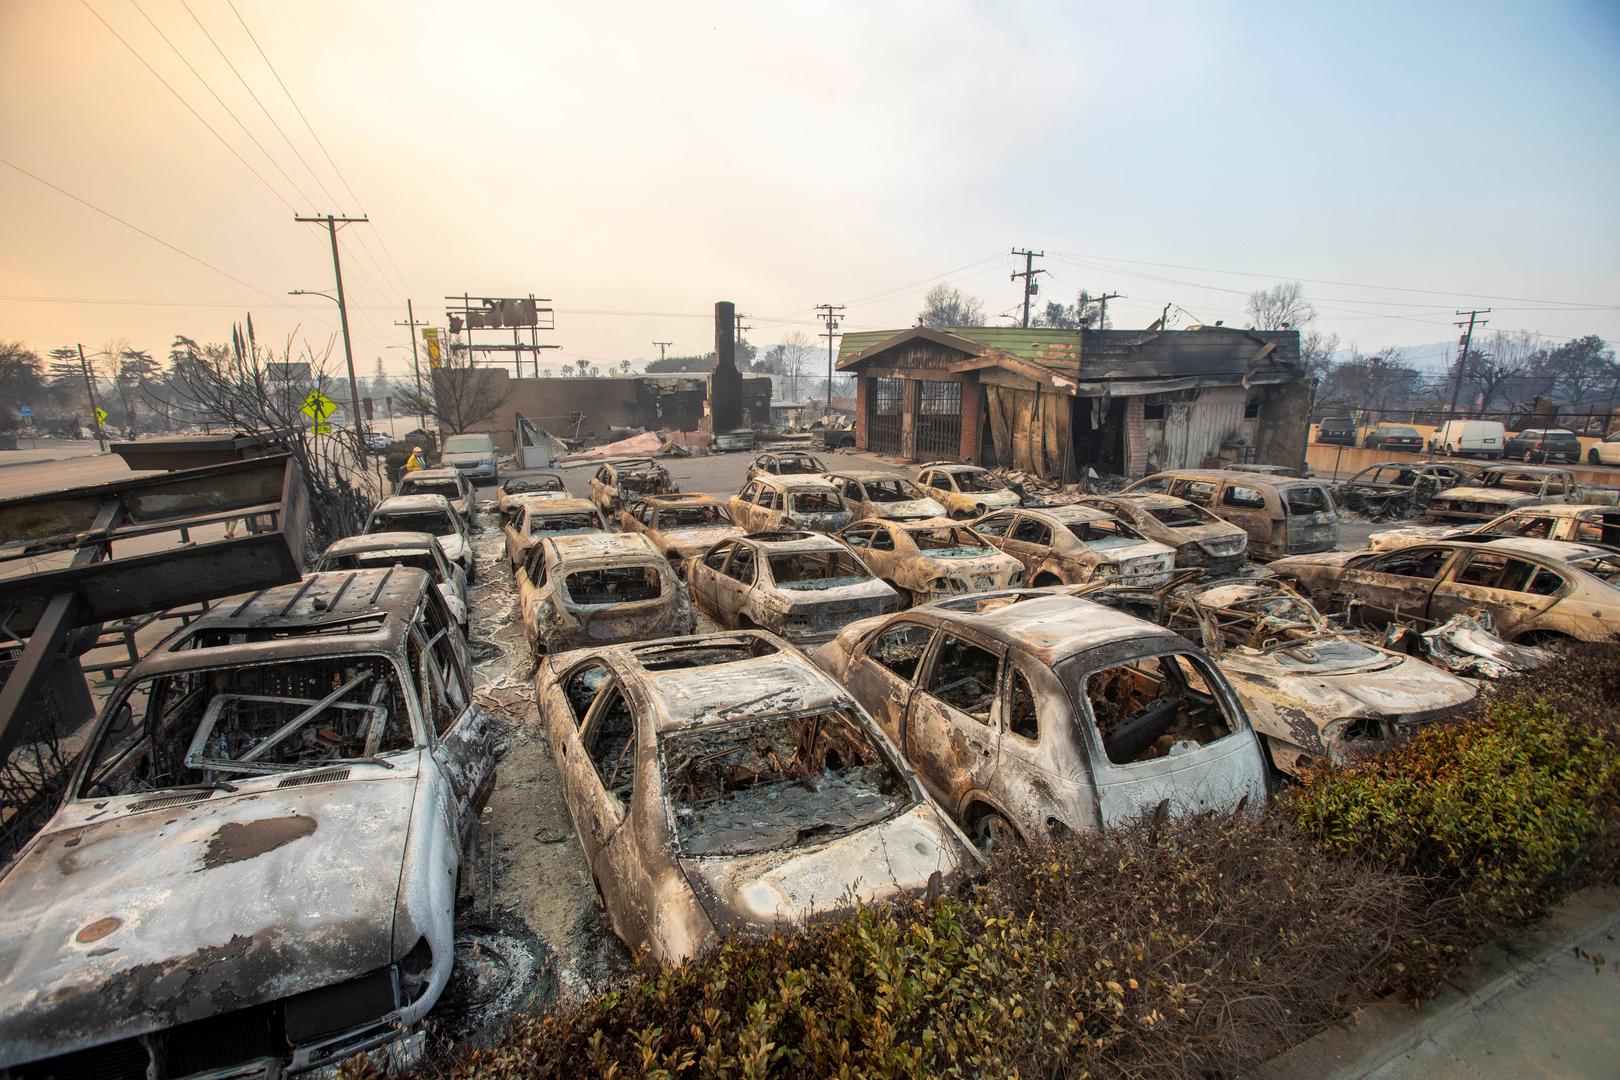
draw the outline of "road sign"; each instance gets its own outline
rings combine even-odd
[[[301,408],[303,412],[319,425],[325,422],[335,411],[337,407],[335,403],[320,391],[316,389],[311,391],[302,404]]]
[[[24,417],[33,417],[33,411],[31,406],[25,405],[20,407],[19,414]]]
[[[315,435],[331,435],[333,430],[333,425],[327,422],[322,421],[318,421],[313,424],[312,429]]]
[[[104,408],[97,407],[94,413],[98,426],[104,426],[109,415]]]

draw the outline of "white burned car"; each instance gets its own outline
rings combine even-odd
[[[1248,554],[1248,536],[1244,529],[1222,519],[1195,503],[1169,495],[1154,493],[1121,494],[1087,497],[1082,502],[1112,514],[1145,537],[1175,549],[1176,568],[1200,567],[1212,574],[1228,573],[1242,566]]]
[[[825,641],[850,621],[897,610],[900,600],[894,589],[873,577],[872,572],[840,542],[820,534],[800,532],[749,535],[720,542],[687,563],[686,580],[694,602],[722,626],[734,628],[764,628],[801,645]]]
[[[852,624],[811,657],[868,709],[916,770],[924,785],[985,851],[1004,843],[1099,829],[1165,808],[1168,812],[1225,811],[1262,802],[1268,793],[1264,756],[1235,693],[1209,657],[1186,639],[1152,623],[1056,591],[1013,591],[958,598]]]
[[[862,520],[843,530],[837,537],[860,556],[873,573],[899,593],[905,605],[1002,588],[1023,583],[1024,569],[1019,560],[998,550],[967,526],[946,518],[917,521]]]
[[[1002,551],[1018,560],[1024,568],[1024,580],[1038,587],[1106,579],[1145,585],[1156,585],[1168,581],[1174,566],[1175,549],[1148,539],[1107,511],[1093,506],[1076,504],[1067,506],[996,511],[969,523],[972,529]]]
[[[978,466],[960,463],[942,461],[928,463],[920,468],[915,481],[919,489],[942,504],[950,517],[961,520],[982,516],[993,510],[1021,505],[1022,498],[990,471]]]
[[[748,481],[737,495],[732,496],[728,503],[732,519],[748,532],[769,532],[794,529],[834,532],[852,521],[854,516],[837,488],[819,475],[798,475],[780,476],[762,474]]]
[[[461,849],[495,778],[490,733],[472,694],[466,650],[426,572],[402,568],[322,574],[220,603],[143,656],[120,682],[92,732],[61,807],[0,877],[6,931],[0,942],[0,1073],[13,1077],[275,1076],[341,1061],[359,1051],[401,1038],[439,999],[454,963],[453,912]]]
[[[899,477],[871,471],[847,471],[824,474],[825,478],[839,488],[856,520],[867,518],[885,518],[897,520],[911,520],[947,516],[944,506],[921,490],[912,481]]]
[[[691,633],[695,627],[695,616],[688,595],[664,555],[641,534],[600,533],[542,538],[528,553],[522,568],[517,574],[519,610],[527,638],[536,653]]]
[[[542,664],[535,679],[539,706],[579,842],[616,935],[634,948],[645,946],[656,960],[673,964],[700,954],[730,935],[792,927],[831,912],[950,885],[977,861],[961,833],[927,797],[893,746],[850,695],[777,637],[755,631],[625,645],[553,655]]]
[[[386,532],[364,534],[339,539],[330,544],[316,564],[314,572],[388,568],[392,566],[404,566],[424,570],[433,578],[453,616],[464,632],[468,625],[465,576],[460,567],[449,562],[435,537],[426,533]]]
[[[516,497],[503,512],[503,539],[508,560],[515,569],[522,565],[529,552],[542,538],[607,532],[608,524],[594,504],[586,499],[542,495]]]
[[[426,532],[437,538],[447,558],[461,569],[468,583],[476,579],[476,559],[465,520],[453,508],[450,502],[441,495],[396,495],[382,499],[373,509],[367,519],[363,533],[401,532]]]

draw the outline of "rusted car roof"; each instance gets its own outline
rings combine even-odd
[[[823,474],[823,477],[855,480],[864,483],[878,481],[888,481],[903,480],[909,483],[911,479],[897,474],[877,470],[865,469],[863,470],[830,470]]]
[[[1186,643],[1178,634],[1111,608],[1060,593],[1036,595],[1030,589],[991,593],[920,607],[917,611],[934,613],[941,623],[966,627],[1011,646],[1039,654],[1053,664],[1100,645],[1130,639],[1155,639]],[[999,597],[1015,601],[998,605],[994,603]],[[963,610],[973,602],[979,610]]]
[[[562,536],[546,537],[541,541],[554,549],[560,562],[571,563],[610,559],[649,558],[662,562],[663,558],[654,546],[641,533],[591,533]]]
[[[613,647],[642,669],[645,689],[654,707],[658,732],[685,730],[735,721],[766,713],[795,713],[853,706],[853,701],[843,689],[792,649],[780,646],[779,639],[757,632],[740,631],[735,634],[713,635],[687,640],[670,640]],[[708,660],[700,666],[675,666],[654,670],[687,649],[695,656],[713,648],[716,642],[734,638],[763,640],[773,649],[761,655],[734,660],[719,666]]]
[[[1167,475],[1177,477],[1189,477],[1217,481],[1239,483],[1250,486],[1279,489],[1303,485],[1319,485],[1323,482],[1314,477],[1280,476],[1243,470],[1205,469],[1167,469],[1153,475]],[[1127,489],[1123,494],[1136,494]]]
[[[508,496],[509,506],[529,507],[531,514],[568,513],[588,512],[593,514],[597,511],[595,505],[590,499],[573,497],[561,498],[526,494],[514,496]]]
[[[431,480],[454,480],[461,475],[460,470],[450,466],[438,466],[417,470],[402,478],[408,481]]]
[[[813,474],[796,474],[782,475],[763,473],[753,478],[756,482],[784,491],[812,490],[837,492],[836,486],[821,476]]]
[[[1113,514],[1099,508],[1082,504],[1072,504],[1063,506],[1047,507],[1023,507],[1019,512],[1046,517],[1063,524],[1069,524],[1077,522],[1113,519]]]
[[[793,553],[827,551],[848,551],[846,546],[824,534],[793,530],[786,531],[753,533],[738,538],[752,543],[766,553]]]
[[[444,495],[430,494],[416,494],[414,495],[391,495],[378,502],[374,508],[373,513],[444,510],[449,513],[456,513],[450,502]]]

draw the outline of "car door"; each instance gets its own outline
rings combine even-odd
[[[630,705],[617,678],[599,661],[588,661],[569,673],[561,683],[574,719],[558,740],[562,786],[583,852],[610,911],[623,910],[622,898],[614,895],[617,879],[601,874],[605,850],[627,819],[629,787],[634,784],[636,729]]]
[[[717,612],[715,582],[721,575],[726,562],[735,546],[733,541],[725,541],[711,548],[688,573],[688,588],[694,601],[708,613]]]
[[[1490,614],[1500,635],[1510,641],[1529,628],[1570,589],[1571,585],[1557,570],[1498,551],[1464,551],[1433,591],[1428,618],[1437,625],[1455,615],[1482,608]]]
[[[494,785],[494,764],[490,732],[484,711],[472,698],[469,662],[464,643],[457,649],[460,637],[436,592],[427,597],[411,639],[417,677],[423,681],[422,696],[427,705],[426,716],[432,728],[432,758],[451,795],[458,838],[465,840],[475,820],[476,813]]]
[[[914,682],[935,632],[932,627],[909,619],[890,622],[856,646],[846,674],[846,683],[852,695],[878,722],[890,739],[909,760],[910,754],[904,740],[904,723]]]
[[[1016,511],[1006,510],[998,510],[986,515],[973,525],[974,531],[983,536],[990,544],[998,549],[1005,550],[1010,535],[1017,523],[1020,515]]]
[[[756,499],[753,531],[764,532],[778,530],[781,526],[785,495],[774,487],[762,485]]]
[[[1445,547],[1419,545],[1353,560],[1347,564],[1333,592],[1335,596],[1344,597],[1354,602],[1353,620],[1361,624],[1379,627],[1396,620],[1424,620],[1428,618],[1430,597],[1453,553]]]
[[[739,493],[728,501],[734,520],[748,532],[758,531],[755,522],[755,514],[754,501],[762,485],[757,480],[746,483]]]
[[[757,558],[755,549],[748,544],[740,543],[735,545],[730,557],[721,573],[713,576],[715,615],[726,627],[738,627],[740,614],[757,577]]]
[[[1002,650],[941,630],[934,642],[908,704],[903,734],[906,752],[920,776],[930,777],[936,797],[954,814],[959,812],[970,792],[993,790],[999,761],[1000,740],[998,699],[1001,687]]]
[[[515,512],[508,515],[507,523],[504,528],[507,555],[510,562],[515,566],[521,561],[525,547],[525,540],[529,527],[527,506],[520,506]]]
[[[1024,580],[1033,581],[1037,572],[1046,562],[1051,553],[1053,538],[1051,525],[1040,517],[1030,514],[1021,514],[1012,528],[1005,537],[1000,547],[1007,554],[1019,560],[1024,568]]]

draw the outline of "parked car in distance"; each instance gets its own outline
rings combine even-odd
[[[949,517],[961,520],[982,516],[992,510],[1022,505],[1022,498],[992,473],[978,466],[949,462],[931,462],[919,468],[915,481],[918,488],[944,506]]]
[[[1140,535],[1175,549],[1174,563],[1177,568],[1201,567],[1211,574],[1224,574],[1239,568],[1247,558],[1248,536],[1242,528],[1216,516],[1197,504],[1170,495],[1150,493],[1122,494],[1085,497],[1081,502],[1107,512],[1130,524]]]
[[[440,454],[440,464],[454,468],[473,480],[481,480],[494,483],[499,481],[499,453],[490,434],[484,433],[469,433],[446,436]]]
[[[1470,456],[1497,459],[1502,458],[1505,441],[1505,428],[1501,422],[1477,420],[1449,420],[1429,439],[1429,447],[1454,456]]]
[[[1586,457],[1589,464],[1596,465],[1620,465],[1620,430],[1616,430],[1588,448]]]
[[[728,503],[733,520],[748,532],[769,532],[798,529],[832,532],[853,521],[853,515],[837,488],[819,475],[775,476],[766,474],[747,481],[737,495],[731,496]]]
[[[1006,554],[1018,559],[1024,570],[1023,580],[1036,587],[1112,579],[1153,586],[1168,581],[1174,566],[1175,549],[1145,538],[1132,527],[1102,508],[1079,503],[1051,508],[1028,507],[995,511],[968,523],[973,531]]]
[[[1430,500],[1426,515],[1428,520],[1438,522],[1487,521],[1515,508],[1552,503],[1592,503],[1615,504],[1616,489],[1580,484],[1571,470],[1542,466],[1495,465],[1483,469],[1465,484],[1449,488]]]
[[[688,595],[662,553],[640,534],[605,533],[544,537],[530,549],[517,576],[519,610],[527,638],[537,655],[574,648],[689,634],[695,629],[695,617]]]
[[[1323,418],[1317,425],[1315,441],[1319,444],[1354,447],[1356,443],[1356,425],[1353,419],[1348,417]]]
[[[1334,488],[1335,501],[1341,506],[1376,519],[1396,518],[1410,516],[1424,510],[1436,493],[1469,481],[1479,471],[1475,466],[1445,461],[1422,462],[1394,461],[1369,466]]]
[[[364,437],[365,447],[369,452],[378,453],[385,451],[392,443],[391,437],[387,434],[375,429],[371,429],[366,432]]]
[[[461,568],[468,583],[476,580],[476,558],[468,534],[465,520],[442,495],[396,495],[385,498],[376,504],[368,517],[363,532],[368,533],[399,532],[425,532],[436,536],[448,560]]]
[[[1475,525],[1447,525],[1413,526],[1372,533],[1368,539],[1368,550],[1390,550],[1430,539],[1468,539],[1482,543],[1496,537],[1519,537],[1565,541],[1603,546],[1620,550],[1620,508],[1610,505],[1584,504],[1550,504],[1523,508]]]
[[[16,856],[0,883],[8,927],[7,962],[0,970],[0,1068],[9,1076],[264,1076],[328,1066],[407,1034],[439,1000],[453,964],[455,888],[461,850],[495,779],[490,731],[471,690],[466,648],[428,574],[412,567],[321,574],[219,603],[136,661],[96,720],[56,813]]]
[[[768,630],[802,646],[829,640],[847,622],[897,610],[901,602],[896,590],[878,579],[843,543],[822,534],[803,531],[754,534],[721,541],[688,562],[685,577],[694,603],[723,627]]]
[[[923,784],[984,851],[1004,844],[1103,829],[1164,807],[1175,812],[1224,811],[1261,804],[1267,796],[1267,770],[1257,738],[1226,678],[1196,645],[1162,627],[1056,591],[1026,590],[961,597],[850,625],[811,657],[866,707],[916,770]]]
[[[523,563],[529,550],[543,538],[607,532],[610,527],[600,511],[589,500],[572,498],[553,498],[548,493],[536,496],[521,496],[508,507],[503,528],[505,549],[508,561],[515,570]]]
[[[1379,424],[1363,438],[1363,447],[1370,449],[1394,450],[1418,453],[1425,449],[1423,437],[1414,427],[1403,425]]]
[[[1578,463],[1581,456],[1581,447],[1578,437],[1571,431],[1564,429],[1525,429],[1505,440],[1503,458],[1521,460],[1525,462],[1549,463],[1555,461]]]
[[[751,479],[760,474],[779,475],[818,475],[825,472],[825,465],[809,452],[794,450],[770,451],[760,454],[748,467],[746,478]]]
[[[941,518],[921,521],[896,522],[883,519],[868,519],[852,524],[839,533],[837,537],[860,557],[870,570],[900,595],[902,606],[920,604],[957,595],[1003,588],[1024,583],[1024,566],[1017,558],[1003,553],[963,523]]]
[[[1292,553],[1333,550],[1339,539],[1339,516],[1328,489],[1318,481],[1275,477],[1222,470],[1185,469],[1155,473],[1124,488],[1124,493],[1165,493],[1196,504],[1242,528],[1248,533],[1250,558],[1264,561]]]
[[[650,458],[611,460],[600,465],[590,482],[590,499],[610,519],[616,516],[624,497],[673,493],[679,490],[665,467]]]
[[[841,448],[853,448],[855,444],[855,434],[852,428],[822,426],[813,430],[812,436],[823,450],[835,450]]]
[[[743,535],[744,530],[734,523],[726,506],[715,497],[705,493],[678,493],[626,499],[622,504],[618,520],[620,531],[642,533],[658,548],[663,551],[678,575],[684,577],[686,559],[704,552],[721,540]]]
[[[497,499],[497,509],[502,512],[507,510],[512,501],[520,497],[537,497],[566,498],[570,496],[560,475],[553,473],[529,473],[510,477],[500,484]]]
[[[447,558],[436,537],[426,532],[382,532],[341,538],[328,546],[314,567],[316,573],[404,566],[422,570],[430,575],[443,595],[447,606],[464,633],[468,626],[465,573]]]
[[[1381,552],[1333,552],[1282,559],[1270,566],[1275,573],[1297,583],[1318,604],[1331,612],[1347,608],[1353,621],[1375,628],[1404,620],[1427,627],[1478,609],[1490,615],[1501,638],[1518,644],[1541,645],[1562,642],[1611,640],[1620,629],[1620,560],[1607,548],[1556,541],[1501,537],[1482,543],[1459,540],[1435,540]]]
[[[872,517],[899,520],[910,520],[946,516],[944,506],[921,490],[911,480],[873,471],[846,471],[825,473],[824,478],[839,488],[856,520]]]
[[[395,495],[443,495],[471,528],[473,524],[477,507],[477,495],[473,485],[460,470],[446,467],[436,467],[408,473],[396,484]]]
[[[728,935],[778,930],[846,909],[954,885],[979,861],[961,832],[927,796],[894,746],[854,699],[795,650],[769,634],[752,631],[625,645],[555,655],[541,664],[535,681],[539,710],[581,848],[615,934],[633,949],[645,948],[659,962],[673,964],[703,954]]]

